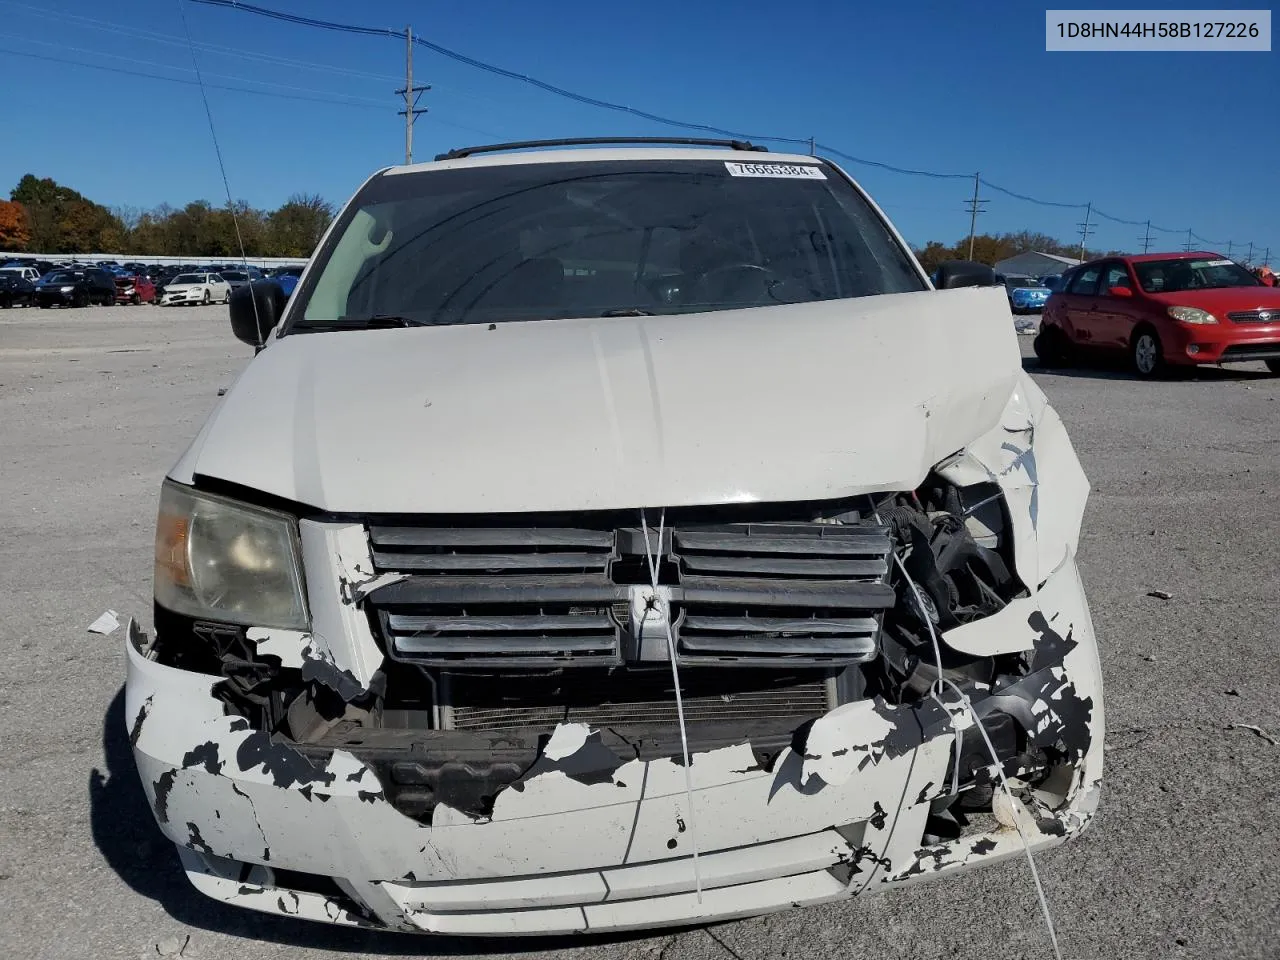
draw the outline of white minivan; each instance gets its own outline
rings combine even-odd
[[[259,349],[162,484],[156,539],[154,634],[128,629],[127,721],[138,769],[157,821],[197,889],[229,904],[335,923],[444,934],[545,934],[689,924],[876,893],[1057,844],[1085,828],[1099,799],[1104,712],[1096,641],[1074,557],[1088,485],[1059,418],[1023,370],[1005,295],[986,266],[943,263],[935,287],[885,216],[841,168],[820,157],[772,154],[738,142],[581,142],[478,147],[374,174],[335,219],[289,299],[267,280],[238,290],[229,307],[235,333]]]

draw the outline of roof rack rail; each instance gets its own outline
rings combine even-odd
[[[756,145],[744,140],[722,139],[648,137],[598,137],[594,138],[575,138],[544,140],[520,141],[458,148],[435,156],[436,161],[465,158],[476,154],[545,147],[608,144],[654,144],[725,147],[741,151],[767,152],[767,147]]]

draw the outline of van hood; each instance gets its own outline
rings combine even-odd
[[[1020,354],[1003,287],[924,292],[689,315],[583,319],[295,334],[274,339],[246,368],[170,475],[181,483],[212,477],[330,512],[387,513],[526,512],[830,499],[871,491],[914,489],[936,463],[996,426],[1020,371]]]

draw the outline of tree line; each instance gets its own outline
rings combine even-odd
[[[276,210],[259,210],[242,201],[217,207],[202,199],[177,208],[164,204],[149,210],[126,207],[108,208],[49,178],[26,174],[11,192],[9,201],[0,201],[0,251],[63,254],[105,253],[165,256],[233,257],[241,254],[236,222],[247,256],[309,257],[334,215],[334,207],[317,194],[295,194]]]
[[[164,204],[148,211],[125,207],[108,208],[51,179],[26,174],[11,192],[9,201],[0,201],[0,251],[54,254],[104,253],[231,258],[241,253],[235,225],[237,220],[247,256],[308,257],[335,214],[333,206],[316,194],[295,194],[274,211],[256,209],[243,202],[218,207],[200,199],[178,209]],[[1080,259],[1079,244],[1067,244],[1045,234],[1025,230],[1012,233],[975,235],[972,259],[991,265],[1020,253],[1032,250]],[[969,238],[965,236],[950,246],[934,239],[914,250],[927,272],[948,259],[969,259]],[[1085,249],[1083,260],[1119,252]]]
[[[1085,260],[1118,254],[1122,252],[1085,249],[1081,255],[1080,244],[1065,243],[1045,234],[1025,230],[1020,232],[997,234],[977,234],[973,239],[973,257],[969,256],[970,243],[967,235],[949,246],[939,241],[930,241],[914,251],[927,272],[932,272],[942,261],[972,259],[990,266],[1021,253],[1032,251]]]

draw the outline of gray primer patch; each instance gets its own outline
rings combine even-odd
[[[186,769],[197,766],[201,766],[209,773],[215,775],[219,774],[225,762],[219,760],[219,745],[215,742],[209,741],[196,747],[185,755],[182,762],[182,768]]]
[[[176,779],[177,771],[171,770],[161,774],[154,785],[155,800],[154,808],[157,819],[162,823],[168,823],[168,815],[167,804],[169,795]]]
[[[131,747],[136,747],[138,741],[142,730],[143,723],[148,717],[153,704],[154,695],[147,697],[137,715],[131,728],[129,739]]]
[[[260,767],[272,777],[275,786],[286,788],[296,783],[303,785],[317,783],[327,786],[334,784],[335,775],[317,766],[305,755],[287,744],[274,742],[268,734],[259,731],[249,734],[237,749],[236,762],[241,770],[248,772]]]

